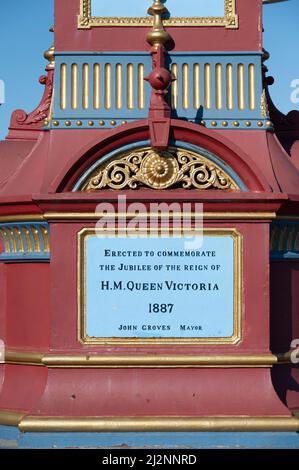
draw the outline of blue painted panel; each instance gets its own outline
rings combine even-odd
[[[273,129],[268,117],[262,116],[261,105],[262,90],[261,53],[189,53],[174,53],[169,55],[169,69],[175,63],[177,68],[178,105],[177,109],[173,109],[173,116],[194,122],[202,123],[208,127],[228,129]],[[53,119],[56,123],[56,129],[79,128],[110,128],[128,121],[143,119],[147,117],[151,91],[150,85],[145,81],[144,86],[144,107],[138,103],[138,66],[144,66],[144,77],[150,73],[152,65],[151,55],[144,53],[62,53],[57,53],[56,60],[55,89],[60,90],[60,73],[61,64],[67,64],[67,109],[61,109],[59,92],[55,94]],[[78,109],[71,109],[71,71],[73,62],[78,65]],[[83,64],[89,64],[89,105],[87,109],[83,109],[82,102],[82,72]],[[94,109],[93,102],[94,85],[93,78],[93,69],[95,64],[100,64],[100,109]],[[233,68],[233,84],[234,102],[233,109],[227,109],[227,96],[226,69],[229,63]],[[205,108],[204,66],[209,63],[211,74],[211,91],[212,105],[211,109]],[[216,64],[222,64],[222,108],[217,110],[215,101],[216,85]],[[245,109],[239,109],[238,102],[238,64],[244,65],[244,93]],[[116,97],[116,67],[119,63],[122,68],[122,109],[117,109],[115,101]],[[127,64],[132,64],[134,71],[133,81],[134,107],[130,109],[127,99],[128,95],[127,84]],[[249,109],[249,67],[252,63],[255,69],[255,109]],[[111,64],[111,107],[105,107],[105,64]],[[187,110],[183,106],[182,99],[183,67],[186,63],[189,69],[188,76],[189,104]],[[201,106],[198,110],[195,103],[194,65],[199,64],[200,72],[199,90]]]
[[[230,338],[234,331],[234,241],[231,236],[213,236],[175,237],[132,236],[118,237],[100,236],[100,232],[94,235],[88,235],[85,240],[86,266],[86,304],[87,336],[100,338],[127,337],[210,338]]]
[[[49,244],[49,225],[45,222],[30,221],[26,222],[22,222],[0,223],[0,236],[4,250],[0,255],[0,261],[10,262],[11,261],[25,262],[34,261],[49,261],[50,257]]]
[[[136,71],[139,64],[144,64],[146,77],[151,72],[151,57],[147,54],[98,54],[88,55],[80,54],[72,56],[58,56],[56,60],[56,69],[59,71],[62,63],[67,64],[68,68],[67,78],[68,82],[68,88],[67,101],[68,105],[66,110],[62,110],[60,106],[60,94],[56,92],[54,103],[54,119],[88,119],[143,119],[146,115],[145,111],[141,110],[136,107],[132,110],[128,109],[127,102],[126,79],[126,69],[128,64],[133,64],[134,68],[134,76],[136,81]],[[115,104],[115,70],[117,64],[121,64],[123,68],[123,109],[117,110]],[[82,96],[82,68],[85,63],[89,64],[90,94],[90,105],[88,109],[83,109]],[[92,71],[95,64],[100,64],[100,109],[98,110],[93,108],[93,75]],[[79,96],[77,109],[72,109],[71,104],[71,67],[73,63],[78,64],[78,94]],[[111,90],[112,104],[111,109],[106,109],[104,104],[105,90],[105,64],[110,64],[112,70],[111,79],[112,77]],[[55,75],[55,89],[60,90],[60,76],[59,73]],[[147,94],[147,99],[149,102],[149,85],[146,84]]]
[[[6,426],[0,426],[0,449],[49,449],[82,448],[115,449],[124,447],[133,448],[182,449],[299,449],[299,434],[288,432],[210,432],[202,433],[198,432],[180,433],[171,432],[159,433],[39,433],[21,433],[17,428]]]
[[[111,2],[104,0],[91,0],[91,8],[92,16],[107,17],[142,17],[146,16],[149,7],[151,3],[147,0],[115,0]],[[168,9],[172,17],[188,17],[217,16],[224,17],[224,0],[197,0],[165,0],[165,5]]]

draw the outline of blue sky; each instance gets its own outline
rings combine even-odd
[[[6,136],[11,112],[18,107],[30,112],[37,105],[43,92],[43,88],[38,81],[39,76],[43,74],[46,63],[43,57],[43,53],[52,43],[52,34],[48,31],[53,22],[53,0],[10,0],[10,2],[1,2],[0,15],[7,20],[1,22],[0,37],[0,78],[5,84],[5,103],[0,108],[0,139]],[[299,0],[291,0],[287,2],[264,6],[264,47],[272,54],[268,63],[269,73],[275,77],[275,83],[271,88],[271,94],[276,104],[282,111],[287,112],[292,109],[299,109],[299,103],[295,104],[291,102],[291,82],[299,77],[299,36],[298,29],[299,7]]]
[[[200,16],[224,16],[224,4],[223,0],[164,0],[172,16],[186,16],[186,11],[188,11],[188,16],[198,16],[198,11],[202,11]],[[131,16],[135,17],[138,16],[144,16],[150,4],[150,0],[130,0],[130,3],[133,7],[131,11],[128,10],[127,2],[123,0],[114,0],[111,2],[103,2],[103,0],[91,0],[91,10],[93,16]]]

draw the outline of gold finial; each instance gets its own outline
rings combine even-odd
[[[164,28],[163,23],[163,19],[165,15],[169,13],[167,8],[161,3],[161,0],[154,0],[153,4],[148,10],[148,14],[154,17],[153,24],[153,29],[147,35],[147,42],[154,48],[152,49],[157,49],[159,45],[165,45],[171,39],[169,34]]]
[[[53,69],[55,65],[55,50],[54,45],[49,48],[49,49],[45,51],[44,56],[45,59],[48,60],[49,64],[47,66],[48,69]],[[52,26],[49,30],[50,32],[54,33],[54,27]]]

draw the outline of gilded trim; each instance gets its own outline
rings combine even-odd
[[[236,13],[236,0],[224,0],[225,12],[224,17],[174,17],[164,21],[164,25],[167,27],[173,27],[177,26],[182,27],[210,27],[215,26],[220,27],[224,27],[228,29],[236,29],[239,27],[238,22],[238,16]],[[91,0],[80,0],[80,14],[78,17],[78,29],[89,29],[93,27],[102,27],[129,26],[133,27],[140,26],[147,27],[152,25],[152,18],[148,17],[127,18],[125,17],[91,17]]]
[[[112,356],[96,355],[78,355],[68,356],[46,355],[42,358],[43,365],[53,368],[130,368],[210,368],[232,368],[245,367],[251,368],[270,367],[278,363],[277,357],[271,354],[259,355],[226,355],[204,356],[185,355],[179,356],[175,355],[171,356],[159,355]]]
[[[294,417],[287,416],[251,417],[246,416],[208,417],[182,417],[178,416],[162,417],[158,416],[116,417],[71,417],[59,416],[55,417],[39,416],[29,416],[24,417],[19,424],[19,429],[23,432],[204,432],[202,431],[219,432],[231,431],[238,432],[245,431],[249,432],[258,431],[272,431],[276,432],[283,431],[291,431],[295,432],[299,430],[299,420]]]
[[[279,364],[291,364],[295,365],[292,360],[292,355],[294,354],[294,350],[293,350],[282,353],[277,353],[276,356],[278,365]],[[298,359],[299,358],[299,354],[297,354]]]
[[[104,216],[107,217],[107,214],[94,212],[47,212],[42,215],[38,215],[34,214],[30,215],[18,215],[0,216],[0,223],[13,222],[40,221],[63,220],[96,220],[100,217]],[[202,215],[205,220],[266,220],[283,219],[283,217],[277,217],[275,212],[229,212],[204,212]],[[169,217],[169,214],[158,213],[160,214],[138,214],[138,218],[145,217],[147,218],[152,217]],[[119,215],[128,219],[136,217],[136,213],[120,213]],[[189,213],[174,214],[174,217],[178,217],[189,216]],[[289,220],[299,220],[296,216],[285,217]]]
[[[204,212],[202,215],[204,220],[272,220],[276,218],[276,212]],[[96,220],[103,216],[107,217],[107,213],[101,212],[45,212],[44,217],[47,221],[56,220]],[[138,214],[138,218],[162,217],[169,217],[169,213],[164,214],[159,213],[141,214]],[[136,217],[136,213],[118,213],[122,220]],[[174,213],[172,217],[187,217],[195,214],[183,213]]]
[[[21,432],[169,432],[173,431],[180,432],[222,432],[228,431],[237,432],[245,431],[250,432],[258,431],[291,432],[295,432],[299,430],[299,419],[295,417],[285,416],[258,416],[254,417],[242,416],[231,416],[219,417],[215,416],[207,417],[191,417],[167,416],[163,417],[157,416],[119,417],[73,417],[59,416],[55,417],[45,416],[26,416],[26,412],[3,410],[0,413],[0,424],[10,426],[18,426]]]
[[[190,355],[155,355],[151,354],[143,355],[105,355],[97,353],[89,354],[67,354],[67,355],[43,353],[39,352],[6,350],[5,359],[5,364],[11,364],[44,366],[50,368],[245,368],[250,368],[271,367],[275,365],[286,364],[291,363],[291,351],[285,353],[269,354],[246,354]]]
[[[0,410],[0,423],[1,425],[12,426],[18,426],[22,419],[26,414],[26,412],[15,411],[5,410]]]
[[[31,222],[44,221],[45,219],[43,215],[41,214],[25,214],[21,215],[14,215],[0,216],[0,223],[13,222],[25,222],[29,221]]]
[[[242,338],[242,301],[243,267],[242,257],[243,243],[243,237],[235,228],[207,228],[203,229],[203,233],[215,237],[228,236],[232,238],[234,243],[233,248],[234,278],[233,282],[234,286],[233,329],[233,333],[231,337],[183,338],[174,337],[168,338],[146,338],[142,337],[138,338],[109,338],[105,337],[101,338],[89,337],[87,334],[86,323],[86,239],[90,236],[104,236],[110,233],[106,230],[89,228],[84,228],[78,233],[77,252],[77,280],[78,322],[78,341],[83,344],[96,345],[131,345],[136,347],[138,345],[149,345],[153,346],[168,345],[184,345],[189,344],[193,345],[204,344],[237,344]],[[127,234],[128,228],[118,228],[116,236],[121,236]],[[176,233],[181,233],[181,228],[172,227],[172,232],[170,236]],[[137,232],[147,234],[147,230],[142,229]],[[196,235],[196,230],[192,229],[189,234]],[[202,233],[201,229],[199,233]]]
[[[5,353],[5,363],[9,364],[30,365],[36,365],[41,366],[43,365],[42,361],[44,354],[45,353],[40,352],[24,351],[20,351],[6,350]]]

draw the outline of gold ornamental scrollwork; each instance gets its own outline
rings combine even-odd
[[[85,192],[96,191],[103,189],[112,189],[116,190],[127,189],[138,189],[141,187],[146,187],[160,190],[172,188],[195,189],[204,190],[208,189],[229,190],[235,190],[240,189],[234,180],[216,164],[207,158],[188,150],[171,147],[166,151],[159,153],[148,147],[121,155],[121,156],[105,163],[94,171],[83,184],[80,190]]]
[[[224,27],[228,29],[238,29],[238,16],[236,12],[236,0],[224,0],[224,17],[172,17],[164,21],[165,26],[182,27],[186,26],[188,27],[211,26]],[[89,29],[93,27],[122,26],[152,26],[152,19],[149,17],[95,17],[91,15],[91,0],[80,0],[80,14],[78,17],[78,29]]]
[[[264,88],[261,97],[261,114],[263,118],[268,118],[269,116],[269,109],[266,95],[266,91]]]

